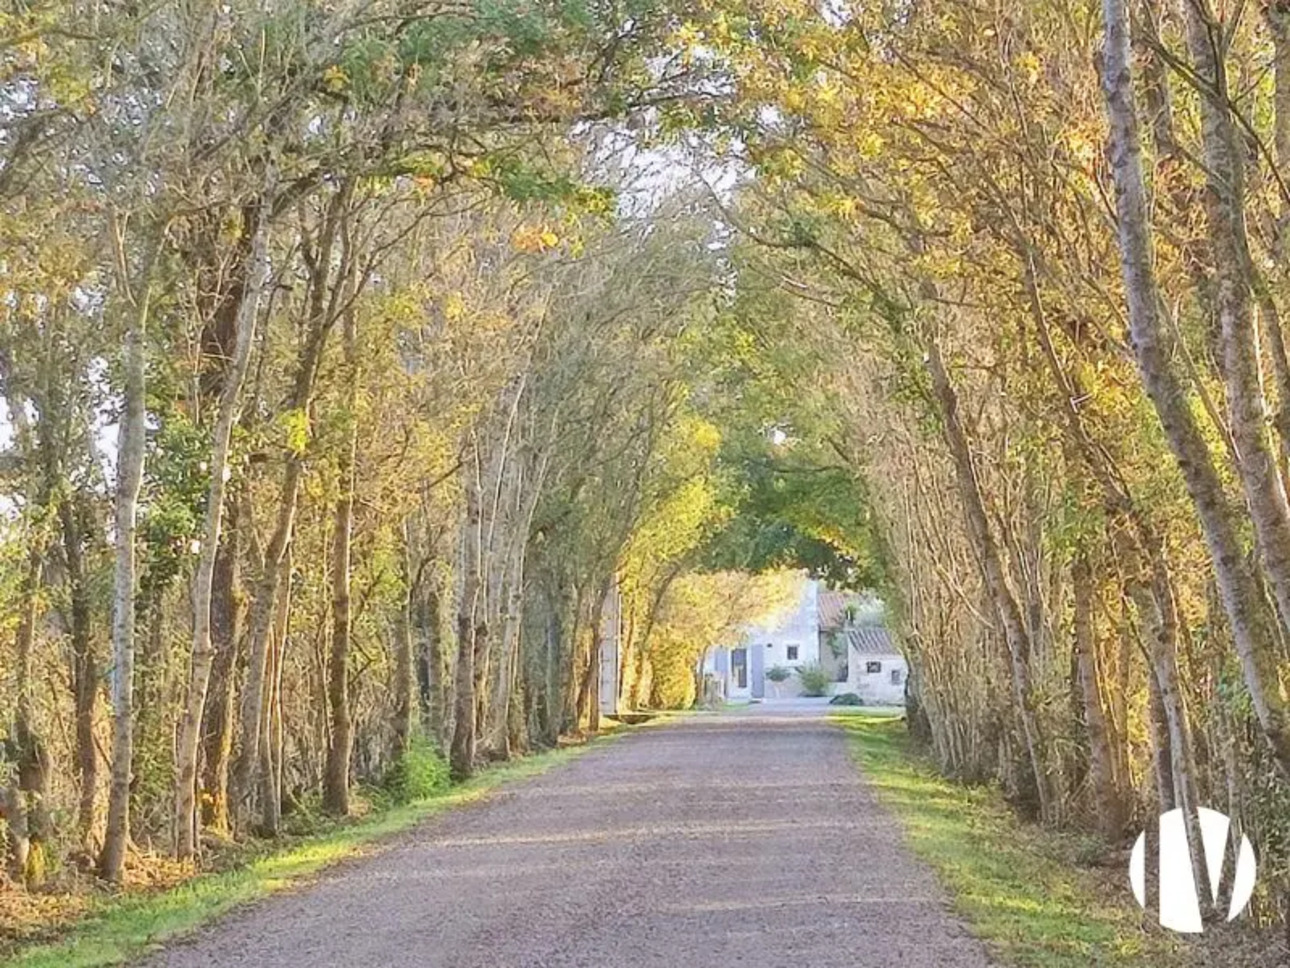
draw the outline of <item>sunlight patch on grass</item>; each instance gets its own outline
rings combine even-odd
[[[27,947],[0,959],[0,968],[100,968],[137,958],[162,943],[179,937],[242,905],[297,885],[335,863],[379,851],[381,839],[405,830],[446,809],[479,800],[504,783],[537,775],[584,752],[591,744],[561,748],[488,769],[466,783],[433,797],[383,811],[313,836],[226,872],[199,875],[176,887],[158,893],[123,895],[94,903],[88,916],[68,929],[64,938],[56,942]],[[625,734],[621,730],[603,739]]]
[[[1144,930],[1144,918],[1114,871],[1086,869],[1075,863],[1068,837],[1017,820],[992,789],[952,783],[937,774],[932,765],[910,747],[903,723],[887,718],[855,716],[837,716],[834,721],[851,735],[853,754],[867,781],[902,824],[909,848],[935,871],[961,917],[1001,964],[1018,968],[1172,968],[1186,963],[1183,948],[1167,937]]]

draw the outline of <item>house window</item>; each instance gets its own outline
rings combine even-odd
[[[890,673],[890,680],[892,685],[901,685],[902,681],[902,670],[898,668],[893,668]]]
[[[868,661],[866,664],[866,674],[874,674],[881,673],[882,669],[882,663],[879,661]]]
[[[786,656],[788,661],[796,661],[799,656],[799,647],[796,645],[788,645],[786,648]]]

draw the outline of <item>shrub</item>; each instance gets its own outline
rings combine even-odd
[[[780,665],[776,665],[767,670],[765,674],[766,678],[772,682],[781,683],[787,680],[791,675],[790,670]]]
[[[832,676],[817,663],[810,663],[797,668],[797,673],[801,682],[804,695],[814,697],[821,697],[826,695],[832,680]]]
[[[387,793],[395,803],[405,803],[428,798],[444,791],[450,786],[451,780],[448,763],[434,746],[425,739],[414,739],[406,753],[396,762],[385,776],[384,785]]]
[[[830,705],[847,706],[860,706],[864,704],[862,700],[856,693],[843,693],[835,696],[830,699]]]

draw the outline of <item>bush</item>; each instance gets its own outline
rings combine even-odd
[[[835,696],[830,699],[830,705],[847,706],[860,706],[864,704],[862,700],[856,693],[843,693]]]
[[[797,673],[801,682],[804,695],[812,697],[820,697],[825,696],[832,682],[832,676],[817,663],[810,663],[797,668]]]
[[[775,665],[765,672],[765,677],[772,682],[777,683],[781,683],[787,680],[791,674],[788,669],[779,665]]]
[[[394,803],[406,803],[431,797],[446,790],[451,784],[450,768],[447,762],[435,747],[425,739],[414,739],[408,750],[393,766],[386,775],[383,786]]]

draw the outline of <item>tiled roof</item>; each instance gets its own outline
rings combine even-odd
[[[838,631],[836,634],[848,642],[850,650],[866,655],[898,655],[899,651],[886,628],[881,626],[868,626]]]
[[[832,590],[821,588],[818,594],[817,602],[819,629],[824,630],[838,629],[844,625],[846,606],[861,607],[866,599],[858,593]]]

